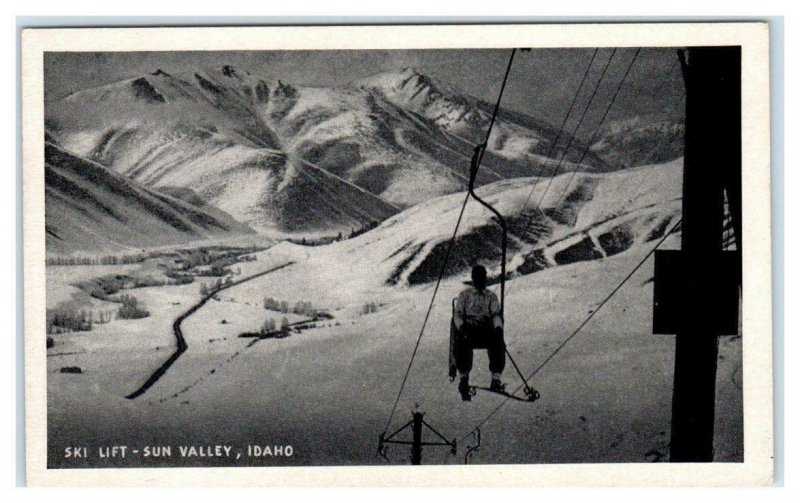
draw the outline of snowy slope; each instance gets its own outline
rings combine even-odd
[[[611,162],[628,167],[632,167],[670,161],[682,156],[684,152],[684,125],[683,120],[648,116],[638,116],[633,118],[611,122],[602,127],[591,150]]]
[[[127,248],[140,249],[144,247],[188,242],[208,238],[232,237],[253,232],[249,227],[234,220],[228,215],[206,204],[200,198],[184,193],[175,197],[150,190],[99,164],[77,156],[51,143],[45,143],[45,179],[47,252],[62,253],[76,251],[118,250]]]
[[[525,179],[506,180],[484,186],[477,192],[507,217],[510,229],[507,273],[510,278],[537,277],[541,272],[576,264],[599,262],[618,255],[639,253],[652,247],[679,219],[682,172],[682,161],[605,174],[566,174],[555,178],[546,194],[547,180]],[[310,300],[341,315],[358,313],[366,301],[391,302],[432,286],[437,278],[464,198],[464,192],[431,200],[399,213],[372,230],[354,238],[321,246],[305,246],[284,242],[270,249],[268,256],[273,263],[296,262],[262,279],[258,279],[236,288],[242,296],[255,298],[267,291],[285,296],[292,302]],[[445,271],[445,280],[457,285],[468,279],[470,267],[477,262],[487,265],[491,280],[496,282],[500,271],[500,230],[488,211],[473,201],[469,201]],[[542,198],[541,211],[520,211],[535,184],[529,208]]]
[[[146,320],[115,321],[90,333],[57,334],[48,358],[48,459],[53,467],[109,466],[194,466],[386,464],[375,452],[426,313],[433,284],[408,285],[408,266],[395,285],[386,281],[415,245],[427,249],[449,236],[461,199],[459,195],[443,197],[397,215],[381,226],[354,239],[314,248],[283,243],[258,254],[258,260],[241,265],[246,275],[292,261],[296,264],[227,290],[185,322],[184,331],[189,349],[148,393],[133,401],[123,398],[165,359],[175,342],[168,337],[174,317],[200,298],[196,285],[138,289],[136,293],[155,314]],[[674,337],[652,335],[652,257],[598,314],[531,382],[543,396],[534,404],[509,402],[481,428],[483,444],[472,463],[650,462],[668,460]],[[576,176],[575,188],[594,181],[591,197],[584,196],[572,225],[557,224],[550,235],[528,243],[529,247],[556,248],[575,232],[598,238],[625,222],[636,236],[628,249],[590,261],[579,261],[515,276],[507,283],[506,341],[516,361],[527,374],[543,362],[656,244],[647,237],[659,218],[675,218],[680,209],[669,200],[679,191],[680,164],[673,163],[610,174]],[[461,439],[501,403],[502,397],[481,393],[470,403],[462,402],[446,375],[450,301],[463,286],[464,273],[444,279],[390,428],[391,432],[406,422],[416,405],[440,432],[460,439],[457,457],[431,446],[423,449],[424,464],[461,464],[472,438]],[[242,452],[246,445],[293,445],[292,458],[144,458],[65,460],[62,449],[77,439],[93,448],[122,441],[132,446],[225,443]],[[715,438],[716,461],[742,461],[741,338],[724,336],[720,341]],[[331,313],[335,318],[288,338],[262,340],[237,337],[241,332],[256,330],[272,313],[260,307],[265,295],[293,303],[304,300]],[[506,213],[512,214],[525,188],[519,181],[495,183],[481,190]],[[489,220],[472,202],[464,219],[464,236],[472,233]],[[477,353],[472,381],[486,385],[489,378],[485,354]],[[408,463],[408,449],[394,445],[388,454],[391,463]],[[60,374],[57,369],[68,364],[82,367],[84,374]],[[520,383],[510,366],[503,376],[512,389]],[[544,208],[557,207],[558,193],[542,202]],[[665,249],[679,246],[677,234],[662,244]],[[366,313],[360,308],[367,302],[377,304],[377,312]],[[569,178],[558,178],[553,186],[563,186]]]
[[[549,179],[523,178],[496,182],[480,188],[478,194],[503,214],[509,226],[508,273],[513,277],[523,275],[554,266],[612,256],[628,250],[647,246],[659,238],[679,218],[682,174],[682,158],[669,163],[604,174],[579,173],[559,175],[548,188]],[[375,229],[355,238],[310,250],[299,246],[297,253],[312,257],[302,267],[313,267],[313,277],[328,278],[334,283],[334,275],[344,276],[358,285],[357,290],[375,288],[382,284],[403,286],[429,283],[438,276],[464,197],[464,192],[427,201],[393,216]],[[488,211],[473,200],[468,203],[446,271],[446,276],[465,274],[475,262],[485,263],[495,278],[499,273],[501,231]]]
[[[169,75],[159,69],[150,74],[71,94],[48,107],[46,121],[48,134],[67,149],[109,167],[149,187],[184,187],[259,231],[274,234],[321,233],[355,228],[377,221],[430,198],[460,191],[465,187],[473,146],[480,142],[488,123],[489,105],[449,88],[445,94],[419,74],[396,90],[393,82],[406,79],[407,70],[385,74],[341,88],[304,87],[262,79],[241,69],[224,66],[181,75]],[[560,153],[557,148],[548,160],[549,140],[556,134],[546,125],[526,116],[503,110],[498,121],[478,180],[479,184],[551,171]],[[573,164],[581,149],[576,142],[559,171],[608,171],[614,168],[591,154],[581,167]],[[312,219],[301,222],[305,208],[326,208]],[[412,94],[413,89],[424,85],[420,93]]]

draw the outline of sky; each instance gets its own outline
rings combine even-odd
[[[477,50],[245,51],[181,52],[116,52],[46,53],[44,62],[45,104],[73,92],[147,74],[159,68],[171,74],[190,74],[203,68],[230,65],[269,79],[278,79],[295,85],[318,86],[342,86],[353,80],[384,71],[413,67],[422,73],[492,103],[496,100],[511,51],[504,49]],[[557,125],[563,118],[592,57],[594,49],[535,49],[516,52],[502,106],[540,118]],[[684,90],[675,49],[656,49],[642,48],[636,59],[609,114],[609,120],[645,115],[682,117]],[[635,52],[635,48],[605,49],[598,51],[588,74],[587,89],[593,89],[613,52],[589,117],[601,115],[611,98]]]

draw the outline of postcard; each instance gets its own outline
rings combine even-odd
[[[22,36],[24,290],[27,474],[30,485],[266,485],[433,486],[761,485],[771,483],[773,470],[768,26],[760,23],[469,25],[29,29]]]

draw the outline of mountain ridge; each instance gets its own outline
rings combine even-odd
[[[45,186],[46,244],[48,253],[68,253],[76,251],[114,250],[183,243],[213,238],[234,237],[254,233],[249,227],[234,220],[228,215],[214,208],[207,207],[198,197],[191,203],[187,193],[183,198],[153,191],[97,163],[80,157],[50,142],[45,142]]]
[[[48,108],[47,132],[61,144],[150,188],[175,187],[191,188],[202,198],[263,234],[290,236],[300,233],[330,233],[367,225],[426,200],[465,189],[473,145],[482,141],[490,105],[413,71],[406,78],[405,88],[393,90],[377,77],[342,87],[297,86],[278,80],[263,79],[242,69],[224,65],[176,76],[161,70],[72,93]],[[546,124],[502,108],[478,177],[479,185],[503,179],[547,173],[555,166],[559,147],[549,149],[547,137],[556,133]],[[579,167],[570,153],[559,171],[605,172],[617,169],[592,154]],[[333,210],[302,223],[296,199]],[[325,179],[324,194],[307,183],[310,168]],[[322,201],[323,196],[336,197],[335,201]],[[543,155],[554,149],[553,159]],[[416,85],[418,94],[408,93]]]

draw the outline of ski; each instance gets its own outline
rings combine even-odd
[[[538,391],[528,387],[525,391],[525,398],[508,392],[504,388],[500,390],[491,389],[490,387],[480,386],[471,386],[471,396],[477,394],[477,390],[482,390],[498,394],[517,401],[526,402],[533,402],[540,398],[540,395]]]

